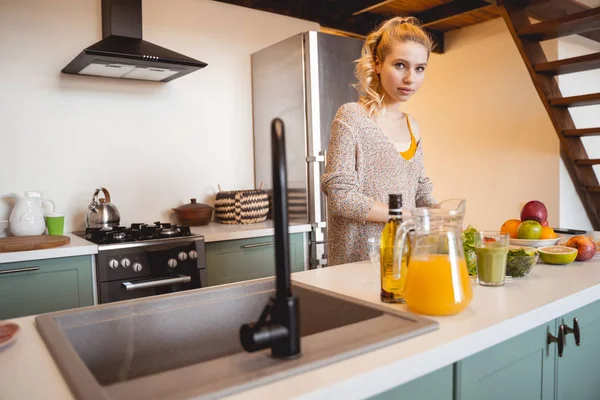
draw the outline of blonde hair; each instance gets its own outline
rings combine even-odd
[[[394,43],[400,41],[412,41],[423,45],[430,53],[434,46],[431,37],[420,27],[418,19],[412,17],[394,17],[384,22],[367,36],[361,51],[361,58],[356,61],[355,75],[359,82],[353,86],[359,91],[359,102],[367,109],[369,116],[384,109],[383,98],[384,94],[379,75],[375,72],[376,61],[382,63],[391,50]]]

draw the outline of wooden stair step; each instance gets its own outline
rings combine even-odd
[[[562,132],[564,136],[574,137],[593,136],[600,136],[600,127],[594,127],[596,128],[574,129],[567,129]]]
[[[583,33],[595,30],[600,28],[600,7],[590,8],[590,9],[572,14],[559,18],[545,21],[534,24],[518,29],[517,34],[524,39],[542,41],[570,35]]]
[[[600,52],[592,54],[549,62],[539,63],[533,66],[534,70],[539,73],[557,75],[573,73],[597,69],[600,69]]]
[[[582,95],[567,97],[550,99],[549,102],[550,105],[556,107],[574,107],[594,105],[600,104],[600,93],[595,93],[591,94]]]
[[[575,159],[574,162],[578,165],[588,165],[586,166],[593,165],[600,165],[600,159]]]
[[[585,187],[588,192],[600,192],[600,186],[587,186]]]

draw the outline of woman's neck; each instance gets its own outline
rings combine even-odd
[[[403,115],[404,113],[400,110],[401,102],[391,100],[389,96],[385,95],[383,100],[384,100],[385,109],[386,109],[385,113],[387,114],[394,115]]]

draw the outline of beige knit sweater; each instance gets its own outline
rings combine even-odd
[[[403,197],[403,209],[435,205],[436,201],[432,196],[432,183],[425,173],[421,140],[412,159],[406,160],[400,155],[392,143],[375,122],[368,115],[364,108],[357,103],[347,103],[340,107],[332,123],[330,142],[327,157],[326,171],[321,178],[321,187],[327,198],[328,224],[328,262],[330,266],[369,259],[367,241],[369,237],[380,237],[384,224],[365,221],[374,202],[381,202],[387,204],[390,193],[401,193]]]

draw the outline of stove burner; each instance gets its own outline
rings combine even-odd
[[[167,237],[172,237],[176,235],[179,235],[181,231],[177,228],[175,227],[171,227],[169,228],[165,228],[161,229],[160,234],[161,235]]]
[[[124,240],[126,237],[126,232],[115,232],[113,235],[113,239],[116,240]]]
[[[128,228],[123,226],[104,228],[86,228],[85,235],[86,239],[98,244],[107,244],[138,241],[162,239],[186,236],[190,236],[191,232],[189,227],[185,226],[172,225],[168,223],[155,222],[153,226],[143,223],[134,223]]]

